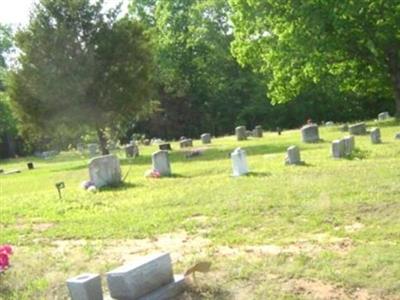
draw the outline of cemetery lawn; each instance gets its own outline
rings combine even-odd
[[[193,146],[206,149],[202,156],[186,159],[176,143],[172,143],[171,162],[173,177],[158,179],[144,178],[143,173],[151,167],[151,154],[157,146],[140,146],[141,156],[135,159],[125,159],[123,152],[116,152],[121,159],[123,175],[128,173],[125,184],[120,187],[95,193],[86,192],[80,188],[80,183],[88,177],[87,165],[88,159],[74,152],[65,152],[51,159],[23,158],[0,162],[0,169],[21,169],[22,173],[0,177],[0,244],[9,243],[14,246],[14,254],[11,258],[12,267],[0,277],[0,299],[63,299],[67,297],[66,279],[84,272],[105,272],[123,263],[151,252],[170,251],[176,273],[183,272],[197,261],[206,260],[212,262],[211,272],[198,275],[182,299],[346,299],[400,299],[400,140],[394,140],[395,133],[400,131],[400,123],[391,120],[379,123],[383,144],[371,145],[369,135],[356,137],[356,151],[351,158],[335,160],[330,157],[330,144],[332,140],[346,136],[335,127],[320,127],[320,137],[325,141],[314,144],[302,144],[299,130],[286,131],[280,136],[270,132],[264,133],[264,138],[237,142],[233,136],[214,139],[210,145],[204,146],[196,139]],[[238,178],[231,177],[231,163],[228,155],[237,145],[245,149],[251,174]],[[289,145],[299,145],[304,166],[284,166],[284,159]],[[62,200],[58,199],[55,182],[65,181]],[[34,162],[35,170],[27,171],[26,164],[29,160]],[[369,122],[370,127],[377,124]]]

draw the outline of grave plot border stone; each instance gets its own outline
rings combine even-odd
[[[99,274],[84,273],[75,277],[71,278],[66,281],[70,296],[72,300],[103,300],[103,296],[101,282],[101,278]]]

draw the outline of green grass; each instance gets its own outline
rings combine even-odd
[[[214,139],[202,156],[186,159],[176,143],[172,143],[171,164],[174,177],[158,179],[144,178],[143,173],[151,167],[151,155],[156,146],[140,146],[141,156],[133,160],[126,160],[122,152],[117,153],[121,160],[123,174],[130,171],[125,184],[119,188],[103,190],[97,194],[80,190],[79,183],[88,178],[87,158],[69,151],[49,160],[30,158],[1,161],[0,168],[7,170],[19,168],[23,173],[0,177],[0,242],[15,245],[15,253],[12,259],[13,267],[0,278],[0,299],[50,299],[66,297],[65,279],[86,271],[103,273],[120,262],[117,257],[106,253],[117,240],[155,239],[166,233],[187,232],[189,240],[199,238],[209,242],[208,246],[193,250],[174,260],[177,271],[182,271],[199,258],[213,261],[212,272],[203,276],[191,287],[191,298],[231,299],[235,296],[240,299],[310,299],[318,297],[300,285],[301,280],[323,284],[354,299],[358,290],[366,293],[372,298],[400,299],[400,141],[393,140],[395,133],[400,131],[399,122],[389,121],[380,124],[383,144],[372,145],[368,136],[356,136],[356,153],[351,158],[336,160],[330,157],[330,142],[345,135],[335,127],[320,127],[320,136],[325,141],[314,144],[302,144],[299,130],[284,132],[280,137],[275,133],[265,133],[263,138],[237,142],[232,136]],[[240,178],[231,177],[231,163],[228,155],[237,145],[245,149],[251,174]],[[299,145],[304,166],[284,166],[284,160],[287,146]],[[84,240],[82,243],[62,251],[53,245],[55,241]],[[273,245],[287,251],[276,254],[258,252],[256,245]],[[55,184],[59,181],[64,181],[63,199],[59,200]],[[237,252],[230,255],[221,255],[224,246]],[[34,161],[35,170],[26,170],[26,161]],[[245,247],[253,247],[257,250],[248,251]],[[199,141],[195,141],[195,146],[202,147]]]

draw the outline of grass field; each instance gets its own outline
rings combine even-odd
[[[184,299],[400,299],[400,141],[394,139],[395,133],[400,131],[399,123],[392,120],[380,124],[383,144],[372,145],[369,136],[356,136],[356,152],[351,158],[335,160],[330,157],[330,142],[345,135],[335,127],[320,127],[320,136],[325,141],[314,144],[302,144],[299,130],[285,131],[280,137],[275,133],[265,133],[263,138],[237,142],[233,136],[214,139],[201,156],[186,160],[177,143],[172,143],[171,162],[173,177],[152,180],[144,177],[144,172],[151,167],[151,154],[157,146],[140,146],[141,156],[132,160],[125,159],[122,152],[117,153],[121,160],[123,174],[129,172],[125,185],[91,194],[78,187],[83,180],[88,179],[87,158],[73,152],[65,152],[52,159],[23,158],[0,162],[0,168],[7,170],[17,168],[23,169],[22,173],[0,177],[0,242],[13,244],[12,268],[0,277],[0,299],[67,299],[66,279],[82,272],[105,272],[120,264],[152,252],[169,251],[173,257],[175,272],[182,272],[198,260],[212,261],[211,272],[197,275]],[[231,177],[231,163],[228,155],[238,145],[246,150],[251,173],[247,176],[236,178]],[[305,166],[284,166],[286,148],[294,144],[300,147]],[[54,183],[64,181],[63,199],[59,200]],[[36,170],[26,171],[26,162],[32,160]],[[194,146],[203,147],[196,139]]]

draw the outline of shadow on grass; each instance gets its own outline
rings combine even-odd
[[[370,151],[364,150],[363,150],[356,148],[356,150],[355,148],[351,154],[351,155],[346,156],[345,159],[350,160],[359,160],[366,159],[369,155]]]
[[[202,284],[199,287],[197,284],[190,282],[187,286],[185,293],[177,299],[181,300],[185,300],[189,299],[194,300],[212,299],[216,299],[227,300],[232,299],[233,295],[227,290],[218,285]]]
[[[111,186],[105,187],[98,189],[102,192],[110,192],[121,191],[137,187],[141,187],[144,185],[128,182],[123,182],[119,184]]]
[[[272,173],[270,172],[250,172],[245,176],[250,177],[267,177],[272,176]]]

